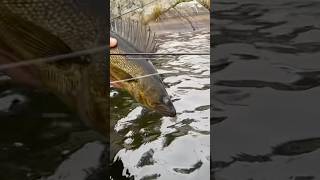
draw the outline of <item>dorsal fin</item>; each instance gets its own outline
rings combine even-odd
[[[116,36],[116,38],[120,38],[122,42],[123,41],[127,43],[127,46],[129,46],[138,52],[144,52],[148,53],[155,52],[156,50],[156,43],[155,39],[156,35],[151,31],[150,27],[142,24],[137,21],[131,20],[130,19],[124,20],[119,18],[114,20],[111,23],[111,35]],[[132,52],[128,52],[126,53],[130,53]]]

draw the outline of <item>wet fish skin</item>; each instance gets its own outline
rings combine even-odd
[[[119,82],[116,85],[116,87],[122,88],[127,90],[136,101],[140,103],[147,108],[155,111],[165,116],[173,117],[176,116],[176,111],[174,105],[173,105],[160,77],[157,75],[141,78],[138,77],[150,74],[155,74],[157,72],[153,65],[149,62],[145,60],[129,60],[131,59],[121,55],[112,55],[110,58],[110,79],[113,81],[117,81],[125,79],[134,79],[129,81]],[[120,54],[124,52],[117,48],[113,48],[109,50],[111,54]]]
[[[0,0],[0,49],[11,55],[14,58],[4,58],[0,59],[0,63],[23,61],[37,58],[53,56],[91,48],[106,44],[105,31],[100,24],[96,23],[95,17],[86,13],[70,0],[49,0],[45,1],[37,0]],[[31,79],[37,79],[40,83],[41,87],[61,98],[72,109],[76,111],[85,122],[105,136],[109,135],[108,121],[109,117],[109,107],[108,100],[109,94],[107,89],[108,81],[106,64],[105,59],[106,52],[102,52],[90,56],[64,60],[60,62],[35,64],[27,67],[10,69],[6,72],[14,79],[25,81],[27,85],[30,81],[20,78],[26,75]]]
[[[91,9],[86,9],[87,6],[77,6],[73,0],[0,0],[0,49],[11,55],[14,58],[6,58],[4,61],[0,59],[0,64],[9,61],[14,62],[69,53],[80,50],[88,49],[106,44],[105,34],[106,28],[99,23],[101,19],[97,17],[96,12]],[[106,53],[102,52],[90,56],[66,60],[54,63],[43,63],[21,68],[10,69],[7,73],[13,78],[32,85],[37,84],[58,96],[67,104],[78,113],[85,122],[105,136],[109,136],[109,95],[107,87],[109,83],[105,58]],[[162,82],[158,76],[140,79],[132,82],[123,83],[122,87],[130,92],[136,100],[149,108],[157,111],[165,115],[174,116],[176,113]],[[124,72],[134,77],[147,74],[151,72],[156,72],[153,66],[144,60],[141,65],[138,61],[129,63],[126,59],[118,58],[110,61],[110,68],[114,77],[123,79]],[[119,62],[127,62],[128,64],[115,70],[114,64],[122,64]],[[119,48],[128,43],[124,40],[119,42]],[[134,69],[140,73],[134,74]],[[38,83],[29,83],[34,80]],[[123,50],[129,50],[124,47]],[[20,77],[28,77],[27,79]]]
[[[110,55],[110,79],[113,81],[119,81],[114,85],[117,87],[123,88],[127,90],[135,100],[147,108],[157,112],[164,116],[168,116],[172,117],[176,116],[176,111],[174,106],[157,71],[147,56],[137,55]],[[150,28],[147,26],[132,20],[124,19],[116,19],[111,22],[110,36],[116,38],[118,42],[118,47],[110,49],[110,54],[137,53],[147,52],[148,53],[154,53],[156,50],[156,43],[155,34],[151,32]],[[120,79],[121,81],[126,79],[131,79],[133,80],[119,82]],[[151,76],[145,76],[153,74]]]

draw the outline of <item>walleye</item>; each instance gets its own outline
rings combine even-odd
[[[0,0],[0,48],[2,52],[0,62],[2,64],[9,62],[26,61],[26,60],[52,56],[74,52],[81,50],[88,49],[106,44],[106,24],[99,24],[104,16],[98,14],[102,12],[96,12],[83,4],[76,4],[72,1],[66,0],[50,0],[46,1],[34,0]],[[107,66],[104,58],[106,53],[103,52],[85,57],[64,60],[59,62],[49,63],[42,63],[29,66],[9,69],[5,72],[17,82],[36,87],[43,88],[59,97],[72,109],[77,112],[82,120],[95,129],[106,136],[108,136],[108,124],[109,115],[108,111],[109,107],[108,100],[109,95],[106,84],[108,83]]]
[[[116,19],[111,24],[111,31],[110,33],[111,37],[116,37],[118,41],[118,48],[110,48],[110,54],[114,54],[110,56],[110,79],[118,83],[114,83],[115,87],[126,89],[136,101],[142,104],[142,105],[163,115],[173,117],[176,115],[176,111],[165,88],[161,79],[152,63],[147,58],[139,56],[132,56],[114,55],[116,54],[146,52],[155,52],[156,47],[155,44],[154,34],[144,26],[134,21],[130,20],[124,21],[126,20]],[[153,75],[147,77],[139,78],[140,76],[149,75]],[[131,79],[128,81],[121,81],[121,80]]]
[[[97,7],[101,7],[100,0],[96,0],[85,2],[65,0],[49,0],[45,1],[39,0],[0,0],[0,65],[3,64],[27,60],[64,54],[106,45],[107,29],[105,22],[104,9],[97,10]],[[109,76],[105,57],[107,53],[103,52],[76,58],[50,63],[43,63],[6,70],[6,73],[17,82],[25,84],[29,86],[43,88],[59,97],[74,110],[78,112],[79,116],[89,125],[107,137],[109,133],[109,100],[108,86]],[[171,115],[176,114],[165,109],[172,109],[167,94],[159,77],[154,77],[153,79],[140,81],[138,85],[124,83],[120,86],[127,90],[141,103],[151,109],[158,108],[163,110],[157,111],[167,115]],[[122,78],[129,74],[133,77],[155,71],[151,64],[120,60],[126,60],[121,56],[117,56],[122,58],[111,59],[111,64],[117,64],[118,66],[110,66],[113,77]],[[124,38],[119,43],[120,49],[124,44],[128,44]],[[159,96],[151,96],[149,90],[153,90]],[[165,103],[171,108],[165,108]],[[146,89],[140,88],[154,87]],[[112,68],[116,68],[115,72]]]

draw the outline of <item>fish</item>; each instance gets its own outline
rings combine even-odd
[[[5,0],[0,0],[0,48],[2,52],[1,64],[24,61],[28,60],[65,54],[92,48],[106,43],[106,25],[100,24],[95,20],[103,20],[92,10],[88,9],[82,4],[77,4],[71,1],[65,0],[50,0],[46,1],[16,0],[9,1]],[[108,117],[109,119],[108,89],[106,85],[108,83],[107,66],[105,59],[106,52],[101,52],[83,57],[79,57],[58,62],[33,64],[33,65],[9,69],[5,72],[15,81],[26,85],[32,87],[40,88],[56,95],[73,110],[78,113],[80,118],[89,126],[96,130],[105,136],[108,136]]]
[[[145,52],[150,53],[154,53],[156,49],[155,35],[147,27],[135,21],[131,20],[116,19],[111,24],[111,29],[110,36],[116,38],[118,42],[118,47],[110,49],[110,80],[115,81],[114,86],[128,91],[134,99],[148,109],[159,113],[164,116],[175,117],[176,115],[176,111],[174,106],[156,69],[150,60],[150,57],[122,55],[117,54],[134,53],[140,53]],[[145,75],[153,75],[148,77],[138,78]],[[128,81],[120,81],[128,79]]]
[[[45,1],[39,0],[0,0],[0,65],[2,64],[25,61],[32,59],[61,55],[102,46],[106,46],[107,28],[105,17],[106,9],[102,8],[105,2],[101,0],[83,1],[85,0],[49,0]],[[88,125],[103,135],[109,138],[109,87],[110,77],[106,56],[108,52],[104,51],[98,53],[67,59],[61,61],[46,63],[41,63],[20,67],[8,69],[4,72],[8,75],[16,82],[32,87],[43,89],[54,94],[58,97],[73,110],[78,113],[80,118]],[[167,99],[160,99],[158,98],[168,97],[161,81],[157,76],[148,80],[138,80],[139,84],[134,86],[127,83],[122,83],[122,88],[129,91],[140,103],[151,109],[160,108],[159,112],[170,115],[169,110],[172,106]],[[154,67],[146,62],[129,63],[123,56],[116,56],[119,58],[114,59],[110,58],[110,64],[115,64],[120,65],[120,62],[127,62],[126,66],[114,66],[110,65],[113,77],[123,78],[129,74],[134,77],[139,74],[132,75],[132,72],[139,69],[140,75],[155,71]],[[149,98],[145,96],[151,95],[148,90],[140,89],[148,86],[146,83],[152,83],[153,89],[160,88],[154,92],[159,93],[158,97],[154,96]],[[119,48],[126,44],[130,44],[130,41],[119,38]],[[170,108],[162,107],[160,100],[171,107]],[[138,98],[138,92],[144,93],[143,98]],[[117,68],[116,72],[112,68]],[[152,104],[152,101],[157,102]]]

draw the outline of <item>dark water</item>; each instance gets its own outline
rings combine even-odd
[[[212,69],[214,80],[213,96],[211,98],[214,107],[211,120],[211,131],[213,135],[211,141],[211,149],[212,155],[211,168],[212,178],[219,180],[282,180],[289,179],[302,180],[320,179],[320,114],[319,109],[320,85],[320,20],[320,1],[269,0],[265,1],[243,0],[239,1],[229,0],[218,0],[213,3],[214,14],[212,19],[214,32],[213,39],[214,44]]]
[[[177,112],[177,117],[173,118],[166,117],[162,117],[154,113],[145,112],[138,104],[134,103],[128,95],[122,92],[113,91],[111,94],[111,106],[113,132],[111,137],[112,141],[112,154],[115,154],[113,171],[115,180],[119,180],[121,176],[130,177],[139,180],[155,179],[162,180],[178,180],[182,179],[195,180],[208,180],[210,172],[210,101],[209,97],[210,93],[210,61],[209,56],[181,56],[176,58],[172,57],[164,57],[153,61],[159,72],[167,74],[162,74],[164,82],[167,86],[167,91],[171,96]],[[209,51],[210,34],[208,30],[203,31],[176,33],[170,33],[163,35],[157,39],[159,46],[159,53],[172,52],[187,52],[200,53]]]
[[[113,128],[111,153],[115,157],[112,172],[115,180],[120,180],[130,176],[138,180],[157,179],[161,180],[200,179],[209,179],[210,167],[210,102],[209,98],[210,90],[210,61],[209,56],[181,56],[176,58],[172,57],[165,57],[155,60],[154,63],[161,75],[174,102],[177,112],[177,117],[173,118],[164,117],[144,110],[124,92],[112,91],[111,96],[112,111],[111,116],[111,124]],[[0,130],[0,180],[98,180],[105,179],[106,151],[105,139],[89,128],[55,96],[46,92],[11,84],[4,75],[0,75],[0,119],[1,123]],[[169,33],[158,38],[159,52],[209,52],[209,30],[200,30],[195,32]]]
[[[101,166],[101,160],[105,147],[104,141],[102,137],[85,126],[74,113],[70,112],[66,106],[56,97],[48,93],[17,86],[10,86],[2,84],[0,91],[0,119],[1,123],[0,130],[0,179],[7,180],[21,180],[30,179],[53,180],[60,179],[71,180],[76,179],[80,180],[88,177],[95,173]]]

